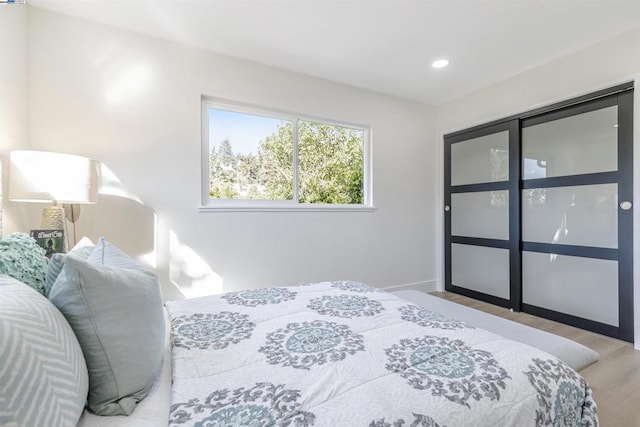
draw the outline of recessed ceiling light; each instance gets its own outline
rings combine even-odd
[[[432,65],[433,68],[442,68],[446,67],[449,63],[449,61],[445,59],[440,59],[433,62]]]

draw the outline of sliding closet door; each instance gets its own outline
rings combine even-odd
[[[520,298],[519,287],[519,187],[519,163],[518,122],[506,122],[445,138],[445,289],[507,307],[518,307]]]
[[[445,136],[445,189],[445,289],[457,293],[629,341],[633,341],[633,84],[627,83],[613,88]]]
[[[626,92],[526,119],[522,123],[522,193],[522,310],[531,313],[626,340],[633,339],[632,278],[632,107],[632,92]]]

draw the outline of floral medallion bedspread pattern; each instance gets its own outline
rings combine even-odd
[[[384,427],[409,426],[597,426],[596,406],[586,381],[563,362],[543,352],[419,307],[390,294],[357,282],[340,281],[313,283],[291,287],[258,289],[168,303],[172,326],[173,382],[172,401],[169,424],[175,426],[361,426]]]

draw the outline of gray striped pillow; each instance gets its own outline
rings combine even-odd
[[[64,317],[46,298],[28,286],[7,276],[0,276],[0,425],[16,426],[76,426],[84,408],[88,393],[88,373],[84,358],[76,336]]]

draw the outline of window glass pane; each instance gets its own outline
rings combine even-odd
[[[523,162],[522,175],[523,179],[531,179],[601,172],[614,171],[618,169],[617,157],[618,153],[617,127],[618,115],[617,105],[524,128],[522,132],[522,154]]]
[[[289,200],[293,199],[293,138],[291,121],[209,108],[209,137],[210,159],[209,194],[212,199],[234,199]]]
[[[298,126],[298,153],[299,203],[352,204],[364,204],[364,130],[356,129],[334,125],[300,120]]]

